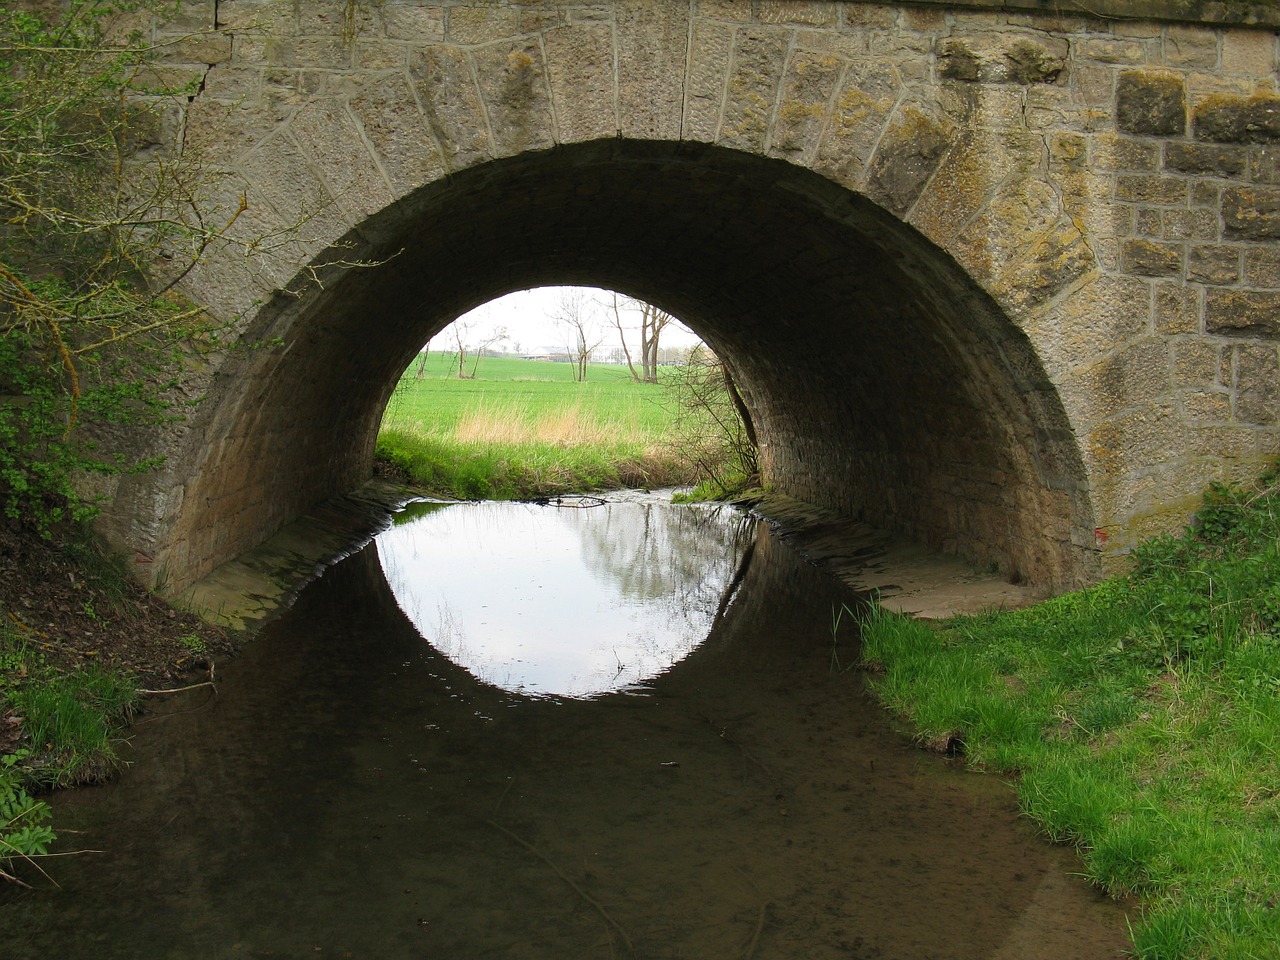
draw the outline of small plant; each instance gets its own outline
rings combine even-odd
[[[57,838],[49,823],[51,812],[49,806],[42,801],[34,799],[21,787],[16,765],[23,759],[25,751],[0,757],[0,879],[22,884],[13,872],[13,861],[19,859],[30,861],[35,857],[46,855],[50,844]]]

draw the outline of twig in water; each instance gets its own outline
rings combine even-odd
[[[623,928],[615,921],[602,905],[588,894],[572,879],[567,875],[551,860],[535,847],[513,832],[492,820],[488,820],[487,823],[539,858],[585,901],[597,911],[606,923],[617,932],[626,946],[629,953],[634,956],[635,952],[634,945]]]
[[[215,683],[211,680],[202,682],[177,688],[167,689],[144,689],[137,691],[143,695],[164,695],[175,694],[203,687],[215,687]]]

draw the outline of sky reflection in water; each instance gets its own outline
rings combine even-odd
[[[661,673],[690,653],[706,636],[756,521],[726,506],[672,504],[664,497],[632,494],[597,506],[561,506],[503,502],[415,504],[376,541],[382,567],[401,608],[434,647],[478,678],[507,690],[533,696],[587,697],[632,686]]]

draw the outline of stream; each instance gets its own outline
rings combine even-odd
[[[124,754],[130,765],[113,784],[53,796],[61,850],[97,851],[44,864],[59,886],[5,894],[0,906],[0,955],[9,960],[283,957],[430,958],[809,960],[1098,960],[1122,957],[1129,943],[1124,910],[1089,889],[1070,850],[1049,845],[1020,817],[1009,785],[917,748],[869,695],[857,664],[856,597],[790,549],[762,522],[727,508],[677,506],[634,493],[605,504],[418,504],[369,546],[332,567],[218,673],[217,687],[149,703]]]

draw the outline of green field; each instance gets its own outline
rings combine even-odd
[[[404,374],[386,410],[378,444],[378,457],[418,486],[439,494],[471,498],[519,498],[628,486],[669,486],[696,482],[677,440],[677,415],[668,392],[660,385],[635,383],[625,365],[591,364],[586,381],[575,383],[571,364],[500,357],[482,358],[475,379],[458,379],[451,355],[431,354],[423,378],[416,377],[417,362]]]

